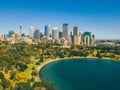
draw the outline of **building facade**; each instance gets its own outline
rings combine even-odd
[[[65,23],[63,25],[63,37],[67,38],[68,36],[68,25],[69,24]]]
[[[91,44],[91,32],[84,32],[84,44],[88,46],[92,45]]]
[[[50,24],[46,25],[45,26],[45,30],[44,35],[50,37]]]
[[[74,28],[73,26],[73,36],[78,35],[79,35],[79,29],[76,25]]]
[[[79,45],[80,45],[81,39],[79,35],[74,35],[76,36],[72,36],[71,41],[72,39],[72,44]]]
[[[37,29],[34,31],[34,36],[33,34],[34,39],[40,39],[40,31],[41,30]]]
[[[14,37],[15,33],[13,30],[10,30],[8,33],[8,38],[10,38]]]
[[[63,38],[63,32],[59,32],[59,38]]]
[[[52,38],[55,40],[59,39],[59,29],[60,28],[56,27],[52,29]]]
[[[29,29],[29,36],[32,40],[33,36],[33,26],[30,26]]]

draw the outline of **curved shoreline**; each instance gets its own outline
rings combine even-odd
[[[68,57],[64,58],[60,58],[54,59],[50,59],[44,62],[37,68],[39,73],[43,67],[50,63],[57,61],[59,61],[71,59],[100,59],[114,61],[119,61],[119,60],[107,58],[103,58],[91,57]],[[41,80],[40,75],[39,77],[40,82]]]

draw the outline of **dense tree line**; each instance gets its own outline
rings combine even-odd
[[[87,46],[73,45],[69,48],[62,48],[61,45],[51,44],[36,44],[30,45],[22,43],[14,44],[10,44],[7,42],[1,42],[0,45],[0,88],[3,88],[4,90],[7,88],[11,88],[11,90],[31,90],[36,86],[38,86],[38,88],[43,87],[49,88],[46,90],[55,90],[55,89],[52,83],[51,85],[49,82],[37,82],[32,85],[34,86],[30,86],[30,84],[33,80],[34,81],[34,75],[35,77],[38,73],[33,66],[33,70],[31,74],[32,77],[31,80],[28,79],[23,82],[18,82],[21,77],[19,76],[18,78],[17,73],[20,72],[24,72],[28,67],[28,65],[33,63],[33,60],[38,59],[40,60],[34,65],[40,65],[41,62],[50,58],[51,59],[61,58],[68,57],[76,57],[74,56],[81,57],[89,57],[89,56],[101,58],[103,57],[107,57],[116,59],[120,59],[120,46],[115,47],[103,46],[97,46],[89,47]],[[11,84],[12,81],[17,83],[13,87]],[[4,74],[9,74],[9,78],[5,78]],[[30,87],[30,89],[25,89],[28,87]],[[31,59],[31,57],[34,57],[34,59]],[[50,89],[50,87],[53,88],[54,88],[54,89]]]

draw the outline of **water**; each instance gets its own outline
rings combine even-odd
[[[54,62],[47,65],[43,68],[41,70],[40,75],[42,80],[47,80],[54,83],[58,90],[120,90],[120,62],[114,61],[101,60],[89,59],[81,59],[77,60],[76,59],[72,60],[67,60]]]

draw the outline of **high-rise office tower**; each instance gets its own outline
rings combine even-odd
[[[8,32],[8,36],[9,38],[14,37],[15,33],[13,30],[11,30]]]
[[[67,38],[68,36],[68,25],[69,24],[65,23],[63,25],[63,37]]]
[[[45,30],[44,35],[50,37],[50,24],[46,25],[45,26]]]
[[[84,44],[88,46],[92,45],[91,44],[91,32],[84,32]]]
[[[59,29],[60,28],[56,27],[52,29],[52,38],[56,40],[59,38]]]
[[[81,40],[81,44],[84,44],[84,32],[81,32],[81,36],[80,34]]]
[[[59,38],[62,38],[63,36],[63,32],[59,32]]]
[[[19,25],[20,31],[20,35],[22,35],[22,24]]]
[[[34,36],[33,34],[34,39],[40,39],[40,31],[41,30],[37,29],[34,31]]]
[[[70,33],[70,38],[72,35],[72,30]]]
[[[76,25],[74,28],[73,26],[73,36],[79,35],[79,29]]]
[[[85,36],[84,39],[84,44],[88,46],[90,46],[90,37],[89,36]]]
[[[75,35],[74,37],[73,35],[73,42],[75,45],[79,45],[81,41],[81,39],[79,35]]]
[[[33,26],[30,26],[29,29],[29,37],[32,38],[33,38]]]

